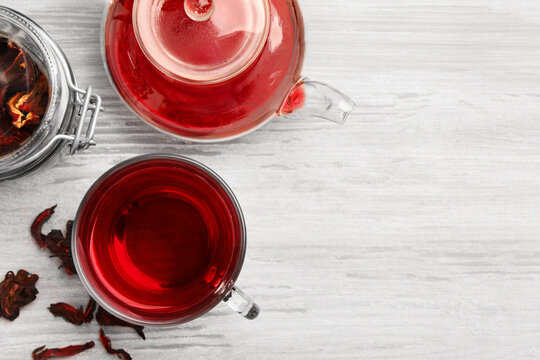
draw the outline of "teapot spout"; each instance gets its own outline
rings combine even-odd
[[[324,83],[303,78],[295,84],[287,97],[280,110],[279,115],[289,116],[293,114],[295,118],[300,117],[316,117],[328,120],[338,124],[343,125],[356,106],[353,100],[341,92],[330,86]]]

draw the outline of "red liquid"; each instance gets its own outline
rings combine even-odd
[[[237,31],[228,35],[226,38],[221,37],[219,40],[210,41],[209,38],[217,37],[221,30],[209,21],[194,21],[188,17],[183,6],[179,6],[183,1],[170,0],[164,4],[160,11],[160,18],[159,22],[160,26],[153,30],[157,32],[163,47],[178,60],[184,62],[194,65],[207,66],[219,66],[224,60],[233,58],[243,45],[245,41],[246,33],[242,31]],[[184,37],[191,41],[179,41],[178,33]]]
[[[244,252],[244,236],[240,213],[230,195],[215,178],[197,166],[183,161],[165,158],[146,160],[116,170],[93,187],[81,207],[77,228],[77,253],[83,273],[101,298],[112,307],[138,321],[168,322],[187,321],[200,315],[216,305],[226,294],[240,270]]]
[[[149,61],[141,49],[134,33],[132,22],[133,0],[115,1],[110,8],[105,26],[105,51],[110,73],[118,91],[127,104],[139,114],[142,118],[161,129],[181,136],[207,140],[226,138],[251,130],[278,113],[292,86],[299,80],[303,62],[304,46],[303,20],[296,0],[270,0],[271,20],[270,33],[266,44],[260,56],[249,68],[239,75],[225,82],[208,85],[196,85],[178,81],[164,74]],[[183,11],[184,1],[171,2],[169,6],[177,5],[176,11]],[[189,46],[182,43],[179,47],[189,50]]]

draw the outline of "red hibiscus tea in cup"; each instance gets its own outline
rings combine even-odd
[[[79,208],[73,234],[74,258],[79,275],[90,294],[107,310],[129,322],[147,325],[158,325],[182,323],[196,318],[209,310],[222,300],[229,300],[236,290],[233,286],[243,262],[246,244],[244,219],[234,195],[224,182],[211,170],[192,160],[176,156],[156,155],[137,158],[118,165],[107,173],[92,186]],[[240,292],[243,300],[250,300]]]

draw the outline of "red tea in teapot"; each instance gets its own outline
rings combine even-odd
[[[178,136],[203,141],[230,138],[256,128],[279,112],[291,88],[300,78],[304,52],[303,20],[296,0],[216,0],[203,2],[216,8],[202,11],[211,15],[208,19],[192,20],[199,14],[189,11],[191,0],[117,0],[110,5],[105,25],[105,54],[111,77],[119,93],[131,108],[152,125]]]
[[[240,211],[234,199],[221,180],[208,171],[190,162],[165,158],[152,158],[119,167],[96,183],[83,202],[79,211],[76,230],[77,242],[76,255],[88,281],[113,308],[120,309],[122,313],[133,314],[134,319],[166,321],[172,319],[195,317],[208,310],[208,304],[214,304],[224,286],[234,280],[243,257],[244,247],[244,230]]]

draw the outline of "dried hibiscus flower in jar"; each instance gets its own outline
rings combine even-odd
[[[28,140],[39,126],[48,106],[50,94],[50,87],[48,79],[27,51],[8,38],[0,36],[0,157],[11,153]]]

